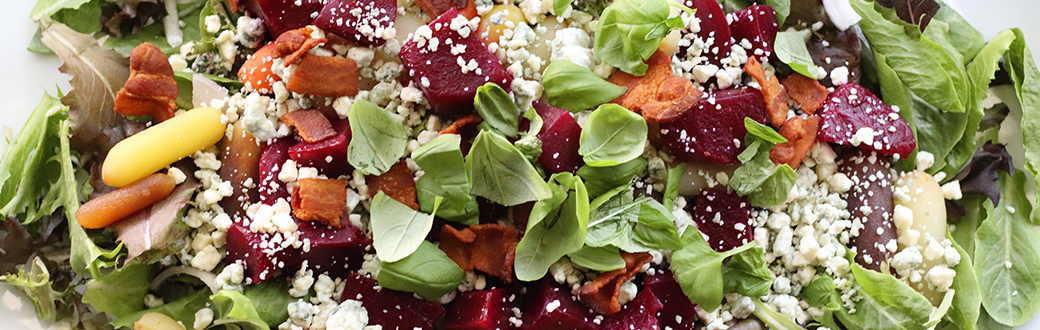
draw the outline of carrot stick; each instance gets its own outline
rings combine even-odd
[[[174,179],[168,175],[160,173],[155,173],[119,189],[91,200],[80,207],[76,214],[77,221],[86,229],[97,229],[105,227],[161,200],[170,194],[175,189],[176,183]]]

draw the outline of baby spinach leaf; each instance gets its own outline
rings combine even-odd
[[[407,257],[396,262],[381,261],[381,269],[377,277],[378,285],[395,290],[413,292],[428,300],[435,300],[456,289],[465,276],[465,272],[451,259],[433,243],[423,240],[415,252]]]
[[[974,267],[978,277],[982,295],[982,304],[993,319],[1003,324],[1014,326],[1023,324],[1040,310],[1040,247],[1040,233],[1030,223],[1032,208],[1025,191],[1026,174],[1018,170],[1011,178],[1005,173],[1000,174],[1000,185],[1003,189],[1002,197],[999,204],[994,207],[990,201],[986,201],[984,205],[989,215],[983,222],[976,233]]]
[[[757,207],[770,207],[784,202],[796,178],[796,173],[788,164],[775,165],[769,158],[769,150],[773,147],[772,143],[762,140],[750,132],[745,138],[749,145],[738,157],[744,164],[735,170],[727,186],[742,196],[747,197],[750,203]]]
[[[722,264],[725,259],[754,247],[754,242],[723,252],[717,252],[709,246],[701,232],[692,226],[688,226],[682,236],[683,247],[674,252],[670,267],[683,292],[694,304],[698,305],[706,311],[715,311],[721,303],[724,295],[724,283],[722,275]]]
[[[471,186],[465,170],[465,162],[460,148],[461,140],[460,135],[450,134],[441,135],[412,152],[412,158],[425,174],[416,181],[417,193],[421,211],[429,213],[434,212],[435,201],[439,197],[444,199],[437,211],[437,216],[453,221],[466,224],[476,224],[478,219],[478,207],[475,196],[470,193]]]
[[[754,315],[771,329],[778,330],[796,330],[803,329],[803,327],[794,322],[790,316],[776,312],[769,306],[765,304],[759,299],[753,298],[756,307],[753,312]]]
[[[405,154],[408,141],[408,131],[403,122],[402,118],[383,109],[368,101],[359,100],[352,105],[348,116],[352,135],[348,148],[348,162],[353,166],[367,175],[379,175],[385,173]]]
[[[518,279],[522,281],[534,281],[544,277],[550,266],[565,255],[578,251],[584,245],[589,219],[589,201],[587,192],[580,178],[566,172],[555,174],[550,178],[552,197],[536,202],[528,221],[527,230],[517,246],[514,267]]]
[[[773,277],[764,258],[764,251],[760,248],[753,248],[734,255],[728,262],[722,265],[722,276],[724,279],[724,291],[730,293],[738,293],[745,296],[756,297],[764,296],[768,294],[773,282]]]
[[[686,172],[687,163],[684,162],[668,170],[668,175],[664,192],[663,191],[662,204],[666,210],[672,210],[673,208],[674,201],[678,196],[678,189],[682,178]]]
[[[858,294],[863,299],[855,303],[856,313],[839,312],[835,313],[841,322],[850,328],[865,329],[925,329],[924,325],[928,320],[933,307],[926,298],[903,282],[888,274],[883,274],[864,268],[855,262],[851,266],[854,278],[859,287]]]
[[[482,130],[475,139],[466,160],[466,169],[472,186],[471,193],[477,195],[506,206],[511,206],[531,201],[536,201],[551,197],[552,193],[547,183],[542,180],[538,172],[518,149],[502,136],[489,131]]]
[[[648,128],[647,124],[643,117],[616,104],[603,104],[594,111],[581,131],[579,153],[587,164],[591,166],[611,166],[621,164],[632,160],[642,155],[647,138]]]
[[[227,290],[223,290],[218,293],[210,297],[216,312],[214,316],[213,325],[226,325],[229,329],[233,325],[243,329],[266,329],[270,328],[260,317],[253,302],[247,297],[240,292]]]
[[[381,191],[372,199],[371,210],[371,221],[373,245],[380,260],[387,262],[394,262],[402,259],[413,253],[425,239],[432,227],[434,217],[432,213],[436,212],[439,205],[439,200],[435,203],[434,210],[429,214],[418,212],[386,195]]]
[[[574,264],[597,271],[604,272],[624,268],[626,264],[620,253],[620,250],[616,247],[611,246],[595,247],[586,245],[577,251],[567,255]]]
[[[1025,153],[1026,163],[1025,168],[1031,172],[1035,177],[1040,177],[1040,71],[1037,67],[1030,50],[1026,44],[1021,29],[1012,29],[1017,39],[1010,45],[1010,50],[1005,56],[1005,67],[1014,85],[1022,110],[1022,119],[1021,123]]]
[[[588,165],[584,165],[577,171],[577,175],[581,177],[585,183],[590,196],[594,198],[599,196],[616,187],[629,183],[635,175],[641,173],[646,169],[648,162],[647,158],[638,157],[630,161],[620,164],[612,166],[598,167]]]
[[[681,239],[675,225],[675,220],[670,211],[654,199],[645,196],[637,200],[641,203],[639,209],[639,216],[633,228],[634,240],[638,244],[655,249],[674,250],[682,247]]]
[[[966,329],[972,328],[978,321],[982,298],[978,279],[970,256],[957,242],[952,239],[952,235],[948,233],[947,237],[951,239],[952,245],[957,251],[961,258],[959,264],[952,269],[956,271],[956,276],[950,289],[956,292],[950,309],[947,315],[954,323]]]
[[[618,86],[604,80],[588,69],[567,60],[557,60],[550,63],[543,75],[543,83],[544,91],[551,105],[573,112],[579,112],[612,100],[625,93],[626,87]]]
[[[628,252],[643,252],[653,249],[675,249],[683,246],[674,224],[674,218],[662,205],[652,198],[642,196],[638,198],[633,197],[634,192],[626,186],[622,186],[599,197],[592,202],[593,209],[590,215],[586,244],[595,247],[600,247],[610,245],[616,246]]]
[[[594,44],[594,54],[608,64],[618,68],[627,73],[639,76],[645,75],[648,66],[643,62],[654,53],[665,36],[672,30],[685,27],[679,16],[669,18],[670,11],[668,2],[664,0],[618,0],[604,9],[596,29]]]
[[[797,72],[803,75],[814,79],[818,79],[818,67],[815,65],[806,45],[805,40],[800,32],[778,32],[774,44],[774,48],[778,58]]]
[[[489,130],[510,138],[517,136],[518,132],[519,119],[516,106],[508,93],[496,83],[489,82],[482,86],[477,88],[477,92],[474,98],[474,105],[477,112],[484,121],[479,125],[480,129]]]

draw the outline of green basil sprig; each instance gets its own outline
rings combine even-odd
[[[626,87],[618,86],[604,80],[588,69],[566,60],[557,60],[550,63],[543,75],[543,83],[544,91],[551,105],[573,112],[579,112],[612,100],[625,93]]]

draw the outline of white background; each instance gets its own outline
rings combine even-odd
[[[16,131],[20,128],[45,92],[55,95],[59,88],[63,91],[69,90],[68,79],[56,69],[62,64],[58,57],[38,55],[25,49],[37,27],[28,17],[35,0],[6,0],[0,14],[0,69],[0,118],[0,125],[11,127]],[[1024,29],[1029,45],[1034,49],[1034,55],[1040,57],[1040,3],[1035,0],[948,0],[947,2],[960,12],[989,39],[1005,28],[1020,27]],[[33,307],[17,293],[11,291],[5,286],[0,286],[0,329],[44,329],[35,319]],[[1030,329],[1040,329],[1040,320],[1035,319],[1021,328]]]

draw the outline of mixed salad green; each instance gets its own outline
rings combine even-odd
[[[792,290],[787,276],[802,272],[758,235],[722,252],[696,226],[695,193],[682,188],[705,167],[673,159],[659,144],[659,124],[612,102],[630,90],[611,81],[614,70],[643,77],[655,52],[698,24],[690,5],[660,0],[479,0],[467,2],[482,16],[503,5],[521,10],[524,21],[502,23],[508,14],[483,18],[512,27],[490,48],[507,47],[500,55],[520,83],[505,87],[491,82],[476,89],[472,111],[482,119],[472,135],[437,134],[453,116],[440,116],[422,96],[409,95],[423,84],[396,78],[407,70],[395,56],[424,22],[419,0],[399,0],[397,34],[406,38],[337,55],[357,59],[367,48],[367,64],[357,60],[363,93],[353,98],[324,100],[325,106],[349,122],[350,140],[345,160],[356,170],[348,175],[348,212],[373,240],[365,262],[380,286],[446,304],[459,292],[474,290],[475,272],[463,270],[426,236],[443,223],[477,225],[489,204],[513,210],[500,222],[522,231],[511,267],[520,283],[552,278],[561,284],[581,286],[603,273],[625,268],[628,253],[650,253],[657,258],[642,274],[668,270],[699,312],[688,317],[711,329],[723,329],[747,317],[773,329],[994,329],[1022,325],[1040,311],[1040,216],[1034,210],[1040,161],[1040,74],[1020,29],[1007,29],[988,41],[952,9],[936,0],[718,1],[728,14],[760,3],[774,10],[780,28],[771,46],[776,58],[767,64],[769,75],[800,74],[836,88],[852,77],[881,97],[912,130],[916,145],[912,155],[890,159],[894,173],[922,170],[952,190],[944,207],[948,226],[945,258],[956,276],[936,301],[921,294],[921,279],[859,265],[851,248],[832,251],[847,271],[836,273],[828,264],[815,264],[804,285]],[[169,198],[149,208],[145,226],[87,230],[75,220],[78,207],[105,187],[99,174],[105,151],[143,127],[151,118],[127,118],[112,111],[119,90],[130,75],[128,53],[148,41],[169,56],[179,91],[175,104],[184,111],[204,104],[229,109],[228,122],[255,120],[244,100],[263,97],[235,73],[269,37],[248,28],[260,24],[225,0],[39,0],[30,16],[40,26],[28,50],[60,56],[73,89],[44,97],[16,138],[10,139],[0,164],[0,277],[31,299],[40,320],[68,322],[74,329],[129,328],[146,313],[162,313],[190,329],[302,329],[298,307],[307,302],[327,319],[341,307],[329,294],[342,291],[344,279],[330,279],[333,289],[319,291],[317,275],[305,268],[254,284],[234,275],[214,237],[228,234],[209,223],[192,225],[190,218],[200,213],[201,196],[211,184],[188,177]],[[777,240],[765,223],[795,200],[802,181],[816,182],[819,168],[773,164],[769,152],[789,139],[759,120],[745,118],[738,162],[720,177],[710,174],[707,180],[744,198],[754,209],[752,223]],[[540,161],[545,143],[539,133],[552,124],[530,106],[539,100],[574,114],[581,126],[577,152],[583,165],[553,174]],[[404,158],[414,173],[415,209],[381,192],[368,194],[364,178],[386,173]],[[733,85],[761,87],[739,70],[743,62],[717,66],[706,80],[676,55],[671,69],[709,93],[729,76]],[[531,59],[537,48],[557,47],[544,26],[564,23],[585,33],[586,66],[574,54]],[[855,47],[821,41],[824,30],[857,31]],[[201,235],[220,253],[212,267],[201,266]],[[258,119],[273,121],[270,135],[287,136],[291,131],[276,132],[279,105],[271,105]],[[296,108],[319,107],[315,99],[285,91]],[[1026,149],[1017,169],[1003,144],[1021,144]],[[810,152],[812,161],[822,163],[826,153],[832,149],[822,142]],[[814,42],[836,50],[823,64]],[[523,31],[531,36],[518,47],[506,39]],[[510,218],[525,204],[529,213],[521,224]],[[310,329],[343,326],[309,321]],[[1001,134],[1020,125],[1021,137]],[[415,27],[400,23],[408,16],[417,17]],[[813,115],[794,107],[790,117]],[[738,69],[736,77],[726,74],[726,65]]]

